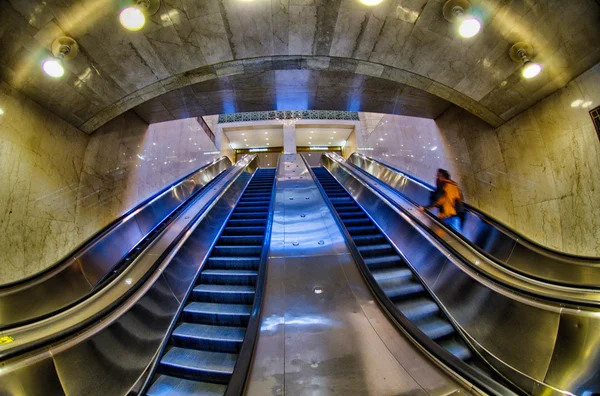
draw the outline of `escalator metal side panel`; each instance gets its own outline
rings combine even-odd
[[[28,282],[0,290],[0,327],[5,328],[11,324],[20,323],[47,315],[76,302],[90,293],[132,249],[137,244],[170,213],[189,197],[230,167],[230,161],[220,159],[200,170],[177,186],[166,191],[141,208],[133,211],[119,222],[113,225],[104,237],[90,242],[88,246],[83,248],[72,258],[58,268]]]
[[[522,384],[524,378],[530,377],[537,381],[543,381],[554,351],[560,317],[560,310],[545,309],[536,303],[526,304],[523,299],[512,299],[510,290],[500,293],[484,284],[472,273],[468,273],[459,268],[436,248],[431,250],[431,242],[412,225],[408,217],[394,210],[372,191],[356,179],[338,164],[324,156],[322,160],[323,165],[327,168],[378,225],[396,246],[434,294],[456,324],[478,344],[484,347],[489,353],[512,369],[507,378],[517,384]],[[529,327],[520,325],[529,322]]]
[[[0,389],[7,394],[23,394],[22,389],[27,389],[26,394],[48,394],[125,395],[136,385],[152,363],[179,309],[183,297],[192,286],[192,282],[210,251],[210,246],[219,233],[222,226],[250,177],[242,177],[256,170],[255,158],[236,179],[231,183],[208,211],[201,214],[169,254],[153,258],[164,260],[138,289],[113,311],[93,325],[72,337],[32,352],[26,356],[17,356],[3,362],[0,371]],[[61,388],[46,388],[47,384],[54,387],[58,381]]]
[[[513,231],[472,207],[467,206],[466,216],[461,237],[468,241],[488,256],[515,271],[534,278],[560,284],[584,287],[600,287],[600,257],[586,257],[567,254],[543,247],[533,242]],[[359,169],[387,184],[410,200],[420,205],[425,205],[429,203],[430,187],[411,178],[383,163],[355,153],[347,161]]]

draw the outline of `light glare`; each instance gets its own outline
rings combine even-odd
[[[145,22],[145,17],[141,10],[137,7],[127,7],[121,11],[119,18],[122,26],[129,30],[134,31],[138,31],[144,26]]]
[[[463,21],[460,26],[459,31],[460,35],[466,38],[472,37],[478,34],[481,28],[481,24],[476,18],[470,18]]]
[[[50,76],[54,78],[59,78],[63,76],[64,74],[64,68],[59,60],[55,59],[51,59],[45,61],[42,66],[45,73]]]
[[[372,6],[380,4],[383,0],[360,0],[361,2],[362,3],[369,6]]]
[[[527,63],[523,69],[522,75],[526,78],[532,78],[536,77],[540,73],[542,69],[541,65],[540,65],[536,63]]]

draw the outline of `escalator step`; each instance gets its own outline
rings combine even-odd
[[[264,235],[265,231],[265,226],[254,226],[244,227],[226,226],[223,231],[223,235],[232,235],[236,236],[247,235]]]
[[[252,219],[265,218],[265,220],[268,216],[268,212],[266,211],[262,211],[264,212],[245,212],[237,213],[235,212],[231,214],[230,220],[233,219]]]
[[[248,205],[247,206],[243,204],[239,203],[236,207],[234,213],[241,213],[256,212],[260,212],[262,211],[267,212],[268,210],[268,204],[267,204],[263,206],[257,206],[256,204]]]
[[[418,298],[416,299],[407,301],[396,304],[396,307],[410,320],[414,322],[423,318],[439,313],[439,307],[431,300],[427,298]]]
[[[360,235],[352,236],[352,239],[358,247],[362,246],[374,244],[379,244],[383,242],[387,242],[384,236],[378,233],[379,234],[367,235]]]
[[[262,244],[263,240],[263,236],[221,236],[218,241],[218,245],[231,245],[242,246],[257,245]]]
[[[416,326],[431,339],[436,340],[444,337],[454,333],[454,329],[451,324],[447,321],[436,317],[432,317],[415,323]]]
[[[370,219],[365,217],[366,218],[348,219],[343,219],[343,222],[346,227],[351,226],[367,226],[372,224],[371,220]]]
[[[230,219],[227,224],[227,227],[249,227],[247,226],[253,227],[257,226],[261,227],[266,225],[267,219]]]
[[[146,394],[148,396],[190,396],[194,395],[207,396],[221,396],[225,393],[226,385],[189,380],[160,374],[157,379],[152,385]]]
[[[231,269],[248,270],[252,270],[257,269],[260,262],[260,257],[244,257],[236,256],[238,257],[226,256],[225,257],[213,256],[211,255],[208,260],[208,269]]]
[[[201,272],[201,283],[221,284],[242,285],[254,285],[257,278],[257,272],[250,270],[240,270],[212,269],[208,269]]]
[[[193,296],[194,301],[198,301],[226,303],[251,304],[254,299],[255,291],[253,286],[237,285],[226,285],[204,284],[199,284],[193,290]]]
[[[222,326],[218,326],[184,322],[178,325],[171,335],[172,344],[179,347],[232,353],[238,353],[245,335],[245,328],[241,327]]]
[[[251,305],[243,304],[206,303],[204,302],[190,302],[183,310],[183,317],[185,321],[196,323],[208,324],[224,326],[246,326],[252,309]]]
[[[260,257],[262,250],[262,245],[251,245],[247,246],[233,245],[218,245],[213,248],[212,254],[215,254],[219,256],[249,256]]]
[[[472,353],[467,346],[454,340],[448,340],[440,343],[441,346],[449,352],[458,358],[464,361],[468,360],[472,357]]]
[[[188,379],[214,382],[223,384],[227,383],[233,371],[237,358],[237,354],[224,353],[189,349],[173,347],[162,358],[160,364],[160,371],[164,374]]]
[[[360,253],[363,257],[370,257],[374,256],[379,255],[394,253],[394,248],[389,244],[378,244],[374,245],[359,246],[358,249]]]
[[[372,271],[372,274],[378,283],[395,282],[404,282],[412,278],[413,276],[412,272],[407,268],[394,268],[390,269],[384,269],[376,270]]]
[[[346,227],[348,231],[351,235],[363,235],[374,234],[378,232],[378,230],[375,226],[371,225],[372,226],[352,226]]]
[[[382,284],[381,286],[387,296],[392,300],[404,299],[404,298],[418,294],[423,293],[425,290],[423,286],[420,283],[408,281],[403,283],[394,283]]]
[[[342,220],[356,218],[369,218],[361,211],[356,211],[352,212],[345,212],[339,213],[340,217]]]
[[[371,257],[365,258],[364,261],[371,270],[375,270],[380,269],[396,267],[403,264],[402,259],[397,255],[387,255],[389,256]]]

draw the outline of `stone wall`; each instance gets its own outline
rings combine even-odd
[[[0,82],[0,284],[6,284],[29,276],[46,268],[65,254],[78,243],[76,213],[79,183],[89,136],[52,114],[5,83]]]
[[[125,113],[105,125],[90,136],[66,123],[4,83],[0,83],[0,285],[10,283],[33,275],[50,267],[94,234],[126,212],[167,185],[218,157],[218,151],[195,119],[189,119],[149,125],[132,112]]]
[[[526,236],[548,247],[575,254],[600,256],[600,143],[588,111],[600,103],[600,65],[596,65],[563,88],[497,129],[491,127],[463,110],[453,107],[435,121],[408,117],[385,115],[363,145],[374,149],[363,154],[387,161],[426,181],[433,183],[436,168],[447,168],[463,188],[468,201]]]
[[[86,152],[77,209],[77,217],[81,241],[85,239],[167,185],[220,156],[217,149],[196,120],[192,118],[148,125],[133,112],[127,112],[97,130],[92,136]]]

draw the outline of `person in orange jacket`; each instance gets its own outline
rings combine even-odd
[[[461,233],[461,227],[463,211],[463,196],[462,192],[456,183],[450,179],[450,175],[448,171],[443,169],[438,169],[436,181],[437,189],[432,196],[432,203],[425,207],[420,207],[421,211],[434,208],[439,208],[438,218],[443,222],[457,231]]]

